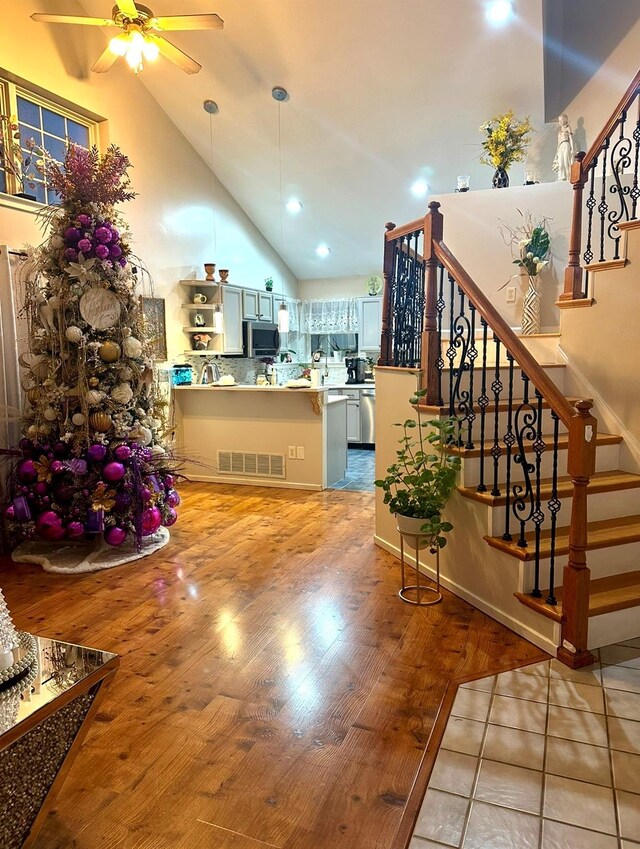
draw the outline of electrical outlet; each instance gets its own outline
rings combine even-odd
[[[288,458],[291,459],[296,459],[296,446],[288,446]]]
[[[303,446],[297,446],[296,451],[296,458],[299,460],[304,460],[305,458],[305,451]]]
[[[516,303],[517,291],[516,287],[507,287],[506,292],[506,303]]]

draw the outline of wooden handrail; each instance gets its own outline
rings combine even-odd
[[[627,111],[633,100],[640,85],[640,68],[600,133],[587,152],[582,162],[582,169],[584,174],[588,171],[599,154],[604,143],[611,134],[620,118],[622,112]]]
[[[404,225],[399,226],[387,231],[385,237],[387,241],[391,241],[419,230],[422,231],[424,223],[424,218],[421,218]]]
[[[485,320],[489,326],[564,424],[568,427],[575,412],[571,404],[549,377],[484,294],[477,286],[443,241],[434,242],[435,254]]]

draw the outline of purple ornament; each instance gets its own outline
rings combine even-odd
[[[82,475],[86,474],[87,470],[87,462],[83,459],[71,459],[65,463],[65,467],[75,475]]]
[[[95,443],[90,446],[87,451],[87,459],[92,462],[99,462],[105,459],[107,452],[107,448],[103,445]]]
[[[145,503],[149,502],[152,494],[150,489],[146,486],[142,488],[140,493],[143,501]]]
[[[130,447],[126,444],[122,444],[117,446],[114,452],[116,459],[120,461],[125,461],[132,456],[132,451]]]
[[[115,547],[121,545],[125,540],[127,536],[127,531],[121,527],[113,526],[108,529],[104,534],[105,543]]]
[[[178,517],[175,509],[171,507],[167,510],[167,515],[162,524],[166,527],[171,527],[176,522]]]
[[[65,471],[65,464],[61,460],[55,459],[50,463],[50,469],[53,474],[58,474]]]
[[[31,520],[31,512],[26,496],[22,495],[14,498],[12,504],[15,514],[16,521],[23,522]]]
[[[67,525],[66,532],[69,539],[77,539],[83,536],[85,532],[85,527],[83,523],[79,521],[72,521]]]
[[[119,258],[118,262],[123,269],[127,264],[127,261],[125,257],[123,256]]]
[[[34,486],[33,490],[36,496],[43,496],[47,494],[49,490],[48,484],[43,481],[38,481]]]
[[[11,521],[15,520],[15,507],[11,503],[5,510],[5,514],[4,514],[6,519]]]
[[[121,480],[126,473],[125,467],[121,462],[113,461],[106,464],[103,468],[102,475],[107,482],[115,482]]]
[[[104,226],[97,227],[94,234],[96,239],[100,242],[106,244],[112,240],[112,232],[108,227]]]
[[[80,214],[77,219],[80,225],[84,227],[89,227],[92,222],[91,216],[84,214]]]
[[[43,539],[47,541],[56,541],[61,539],[65,534],[65,530],[61,522],[60,516],[53,511],[48,510],[42,513],[36,518],[36,534]]]
[[[55,456],[63,458],[67,456],[68,450],[68,446],[63,442],[57,442],[54,446],[53,450]]]
[[[113,241],[115,242],[119,240],[120,236],[119,230],[115,226],[111,226],[112,240]]]
[[[64,252],[64,256],[68,261],[72,262],[76,261],[78,256],[77,251],[73,248],[67,248]]]
[[[56,500],[63,502],[67,502],[71,501],[73,497],[75,492],[73,487],[67,484],[63,484],[55,487],[54,492]]]
[[[65,230],[64,235],[65,241],[71,244],[77,244],[81,237],[81,233],[76,227],[70,227]]]
[[[175,478],[172,474],[168,474],[164,476],[163,481],[165,488],[170,489],[174,487],[175,483]]]
[[[88,239],[84,238],[79,241],[77,246],[79,251],[86,255],[92,250],[92,242]]]
[[[104,260],[108,258],[110,253],[109,249],[105,244],[100,244],[96,246],[95,251],[96,255],[99,259]]]
[[[33,446],[33,441],[25,437],[19,441],[19,445],[20,449],[24,452],[28,452],[32,450]]]
[[[132,502],[131,496],[126,492],[120,492],[116,494],[114,508],[116,512],[122,513],[127,511],[130,506]]]
[[[145,509],[142,515],[142,535],[146,536],[156,533],[162,522],[162,516],[160,510],[156,507],[152,507]]]
[[[173,508],[178,506],[181,502],[180,496],[175,489],[171,489],[167,494],[166,499],[166,504]]]
[[[112,244],[109,250],[110,256],[116,260],[122,256],[122,251],[118,244]]]
[[[95,511],[90,508],[87,512],[87,518],[86,527],[87,533],[101,533],[104,529],[104,510]]]
[[[18,464],[17,473],[18,480],[22,483],[28,483],[36,480],[38,476],[32,459],[25,459]]]

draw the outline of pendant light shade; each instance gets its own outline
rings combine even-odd
[[[282,302],[279,307],[278,314],[278,329],[280,333],[289,333],[289,315],[288,308],[285,302]]]

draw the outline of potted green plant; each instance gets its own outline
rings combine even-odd
[[[415,549],[417,538],[421,547],[428,547],[433,554],[445,546],[447,541],[445,534],[453,530],[453,525],[442,518],[443,511],[455,487],[461,460],[446,449],[452,441],[457,427],[457,420],[452,418],[421,421],[419,400],[426,395],[426,390],[419,390],[408,401],[416,408],[416,418],[394,425],[403,429],[396,461],[387,468],[387,477],[375,481],[375,485],[383,490],[385,503],[396,517],[399,531],[404,535],[406,544]]]
[[[530,135],[533,130],[528,116],[521,120],[517,120],[512,109],[503,114],[496,117],[484,123],[479,129],[486,135],[481,145],[484,151],[480,159],[480,163],[491,165],[496,169],[493,179],[493,188],[509,187],[508,169],[513,163],[523,161],[525,157]]]

